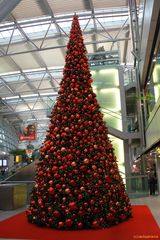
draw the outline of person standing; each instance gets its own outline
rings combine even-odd
[[[150,195],[155,195],[156,185],[156,179],[155,174],[152,168],[149,173],[149,180],[148,181],[149,183]]]

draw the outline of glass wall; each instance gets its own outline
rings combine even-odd
[[[115,155],[117,159],[119,170],[122,177],[125,178],[125,172],[124,157],[124,145],[123,140],[117,138],[111,135],[109,135],[109,139],[110,139],[113,145]]]
[[[157,57],[154,59],[152,60],[155,62],[152,74],[149,82],[147,83],[145,95],[146,105],[147,117],[148,119],[150,115],[153,110],[154,107],[159,100],[160,98],[160,52]]]
[[[100,105],[102,113],[103,113],[104,117],[104,121],[106,122],[107,126],[110,126],[119,130],[122,131],[122,127],[121,106],[120,92],[119,83],[119,76],[118,69],[114,67],[112,68],[106,68],[106,65],[103,69],[102,65],[101,67],[95,67],[91,69],[91,73],[94,80],[93,84],[92,85],[94,92],[96,93],[97,99]]]
[[[3,152],[9,153],[11,149],[17,148],[18,144],[17,136],[15,130],[9,123],[7,120],[8,119],[0,119],[0,151],[5,151]]]
[[[139,0],[139,5],[138,14],[138,18],[139,32],[140,38],[141,38],[143,26],[143,22],[144,12],[145,4],[145,0]]]
[[[101,112],[103,113],[104,119],[103,117],[104,122],[106,122],[107,127],[110,127],[115,128],[121,131],[122,131],[122,124],[121,107],[119,76],[118,68],[114,66],[106,68],[106,66],[95,66],[91,68],[91,72],[93,80],[94,80],[92,86],[94,91],[96,95],[101,108]],[[125,178],[124,151],[124,145],[123,140],[117,138],[111,135],[109,135],[109,137],[113,145],[114,150],[117,158],[119,169],[120,172],[123,178]]]

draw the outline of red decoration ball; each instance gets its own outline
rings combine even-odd
[[[71,186],[75,186],[75,184],[76,184],[74,180],[71,180],[70,183]]]
[[[61,215],[59,211],[58,212],[57,210],[53,212],[53,216],[57,218],[60,218]]]
[[[54,188],[50,187],[48,190],[49,194],[52,194],[50,195],[54,194]]]
[[[63,228],[64,226],[64,222],[58,222],[58,228]]]
[[[48,207],[48,212],[52,212],[52,208],[50,207]]]
[[[96,219],[94,222],[93,220],[92,227],[95,228],[99,228],[99,223]]]
[[[91,206],[92,204],[93,206],[95,202],[92,198],[90,201]]]
[[[70,204],[69,202],[69,207],[71,210],[75,210],[77,207],[76,202],[71,202]]]
[[[73,221],[70,219],[66,219],[65,224],[66,222],[66,226],[71,227],[73,225]]]
[[[80,166],[80,170],[81,172],[85,171],[87,167],[85,165],[81,165],[83,166]]]
[[[78,197],[79,200],[83,198],[83,195],[81,194],[79,194]]]
[[[83,224],[84,223],[80,222],[77,224],[78,228],[78,229],[82,229],[83,228]]]

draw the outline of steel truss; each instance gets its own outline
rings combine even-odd
[[[0,110],[0,114],[9,118],[13,125],[17,128],[17,124],[21,127],[21,124],[27,121],[26,115],[38,123],[39,127],[45,129],[42,125],[43,120],[39,120],[38,113],[43,118],[47,117],[48,113],[53,106],[55,99],[46,95],[51,92],[57,94],[59,85],[62,75],[62,69],[59,69],[59,74],[57,78],[57,69],[49,69],[40,53],[47,50],[59,49],[65,57],[65,49],[68,41],[69,33],[66,29],[61,27],[61,23],[66,23],[71,21],[73,14],[69,15],[65,15],[62,17],[56,16],[46,0],[43,0],[38,3],[48,17],[40,19],[35,19],[27,21],[18,21],[11,13],[10,18],[12,22],[6,26],[5,24],[0,25],[0,34],[9,31],[11,32],[10,37],[6,42],[1,43],[0,52],[0,58],[8,59],[12,65],[18,72],[19,77],[16,81],[11,80],[14,74],[2,75],[0,79],[0,88],[3,94],[3,98],[2,101],[4,108]],[[79,18],[81,23],[81,20],[86,20],[86,23],[82,29],[84,36],[86,46],[92,45],[94,52],[89,54],[88,56],[95,55],[99,45],[110,43],[111,47],[105,50],[110,52],[119,51],[119,44],[124,41],[125,45],[122,55],[123,55],[123,61],[126,62],[127,48],[129,40],[130,42],[129,25],[129,13],[127,8],[114,11],[109,11],[105,10],[101,13],[97,11],[94,7],[92,0],[85,1],[86,8],[91,10],[88,12],[80,13]],[[28,54],[27,53],[31,54],[39,65],[39,71],[44,73],[36,80],[29,77],[29,74],[35,73],[35,71],[25,72],[13,58],[15,56]],[[43,36],[33,36],[25,31],[29,27],[42,26],[42,24],[48,25]],[[116,18],[116,16],[121,16],[126,18],[123,22],[117,22],[118,25],[107,28],[105,21],[103,23],[102,19],[111,17]],[[57,44],[48,47],[46,43],[51,39],[56,40]],[[48,33],[53,25],[55,28],[55,33],[51,35]],[[24,105],[26,109],[25,111],[21,110],[18,108],[20,104]],[[25,50],[21,47],[17,47],[24,43],[28,46]],[[33,96],[32,101],[25,97],[25,94]],[[17,97],[15,101],[11,101],[8,97]],[[93,29],[89,28],[91,21],[93,21]],[[17,40],[15,38],[15,33],[19,33]],[[91,39],[89,42],[86,38],[91,35]],[[112,32],[117,32],[117,34],[113,36]],[[49,123],[44,120],[45,125]],[[16,85],[16,89],[11,86]],[[37,108],[37,104],[39,104],[40,108]],[[46,82],[48,86],[46,88],[45,84]]]

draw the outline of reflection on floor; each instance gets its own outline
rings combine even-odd
[[[141,198],[131,199],[131,204],[134,205],[147,205],[150,209],[158,225],[160,226],[160,195],[155,195],[157,196],[152,196]],[[4,211],[0,210],[0,221],[4,221],[3,220],[15,215],[16,214],[21,212],[25,210],[27,208],[25,207],[20,209],[11,211]],[[6,239],[9,240],[14,240],[12,239]],[[5,238],[0,238],[1,240]]]

